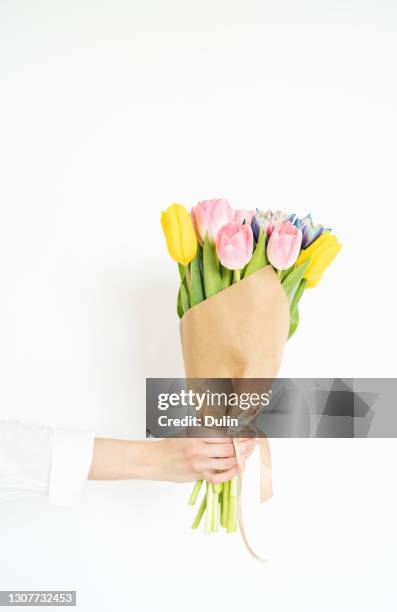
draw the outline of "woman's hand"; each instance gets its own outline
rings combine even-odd
[[[211,438],[207,439],[199,438],[170,438],[157,441],[133,441],[99,438],[95,440],[93,459],[88,479],[98,480],[133,479],[162,480],[176,482],[188,482],[203,478],[213,483],[222,483],[232,478],[244,469],[245,461],[252,453],[257,443],[255,438],[239,439],[240,466],[238,465],[233,443],[231,438]]]
[[[171,438],[150,444],[154,456],[158,458],[154,467],[155,480],[165,480],[175,482],[188,482],[200,479],[204,479],[212,483],[222,483],[232,478],[244,469],[246,459],[251,455],[257,443],[256,438],[239,439],[240,465],[238,465],[232,438],[189,438],[185,439]]]

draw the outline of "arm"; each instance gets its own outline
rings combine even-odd
[[[177,482],[188,482],[202,478],[214,482],[220,483],[228,480],[237,474],[239,470],[232,442],[227,438],[200,439],[190,438],[185,439],[171,438],[158,441],[133,441],[102,438],[96,438],[94,446],[93,460],[89,474],[90,480],[136,479],[161,480]],[[240,452],[243,463],[249,457],[257,443],[257,439],[245,439],[240,441]]]
[[[90,433],[73,430],[54,429],[11,421],[0,421],[0,499],[14,499],[34,495],[46,496],[51,503],[67,506],[76,504],[88,478],[94,480],[136,479],[163,480],[178,482],[187,482],[202,478],[214,482],[224,482],[238,473],[239,469],[230,439],[168,439],[157,441],[134,441],[103,438],[94,438]],[[257,440],[240,440],[240,451],[243,462],[252,452]]]

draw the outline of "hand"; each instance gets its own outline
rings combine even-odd
[[[191,438],[183,439],[174,438],[162,440],[151,444],[154,452],[159,454],[158,471],[155,479],[177,482],[188,482],[200,479],[204,479],[212,483],[222,483],[229,480],[244,470],[246,460],[252,453],[257,443],[257,439],[253,438],[239,439],[240,467],[237,463],[234,446],[231,438]]]

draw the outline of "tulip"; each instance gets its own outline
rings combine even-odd
[[[302,230],[302,248],[305,249],[306,248],[323,233],[325,228],[320,224],[316,226],[314,225],[310,213],[307,216],[300,219],[297,218],[294,222],[295,226]]]
[[[298,257],[302,240],[302,231],[295,226],[289,221],[285,221],[274,228],[268,241],[267,250],[268,258],[273,267],[279,270],[287,269],[294,264]]]
[[[251,221],[251,225],[253,230],[255,241],[258,241],[259,234],[261,228],[266,234],[268,238],[272,232],[273,228],[278,226],[282,223],[286,221],[291,221],[292,223],[295,216],[295,214],[289,214],[279,210],[275,211],[268,210],[264,212],[257,209],[257,210]]]
[[[239,210],[235,210],[234,213],[234,220],[236,223],[243,224],[251,224],[252,217],[254,216],[255,212],[256,211],[241,209]]]
[[[221,264],[225,267],[231,270],[239,271],[248,263],[251,258],[253,250],[253,235],[251,227],[246,224],[242,225],[235,222],[230,222],[223,226],[218,233],[216,243],[216,251]]]
[[[277,227],[286,221],[290,221],[293,222],[295,215],[294,213],[290,214],[284,212],[279,210],[273,212],[269,210],[264,214],[264,218],[272,222],[273,227]]]
[[[324,231],[308,248],[302,250],[298,258],[297,263],[299,265],[310,258],[310,260],[303,277],[306,281],[306,286],[309,288],[315,287],[319,282],[325,269],[329,266],[341,249],[341,245],[339,244],[335,235],[331,235],[328,231]]]
[[[166,238],[167,246],[170,256],[177,262],[186,266],[192,261],[196,254],[197,250],[197,241],[192,221],[189,214],[183,206],[178,204],[174,204],[168,207],[167,211],[161,213],[161,223]]]
[[[206,200],[198,203],[191,211],[192,218],[198,240],[203,243],[206,235],[208,234],[208,238],[211,245],[215,244],[218,232],[221,227],[233,220],[233,212],[230,206],[226,200],[222,198],[220,199]]]
[[[253,232],[255,242],[258,242],[259,236],[261,228],[268,238],[270,236],[273,228],[271,221],[265,220],[260,218],[257,212],[251,219],[251,225]]]

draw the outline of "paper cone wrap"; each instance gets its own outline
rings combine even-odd
[[[205,300],[187,311],[181,319],[180,330],[186,378],[274,378],[278,372],[285,344],[288,338],[290,318],[288,299],[273,268],[269,265],[217,294]]]

